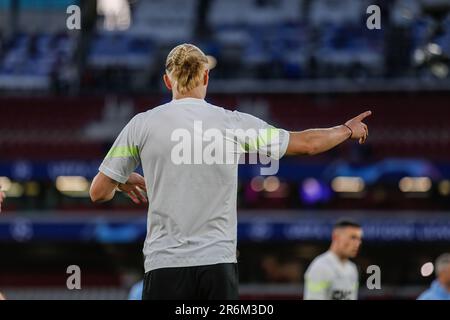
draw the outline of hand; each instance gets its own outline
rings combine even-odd
[[[146,187],[144,177],[136,173],[132,173],[129,178],[125,184],[119,184],[118,189],[128,195],[134,203],[139,204],[142,202],[147,203],[148,201],[145,194]]]
[[[1,187],[0,190],[0,213],[1,211],[1,206],[3,201],[6,197],[5,193],[1,191]]]
[[[364,123],[362,121],[366,118],[372,115],[372,111],[367,111],[350,120],[345,123],[345,125],[349,127],[351,129],[352,133],[351,139],[357,139],[359,140],[359,144],[364,144],[369,134],[368,126]]]

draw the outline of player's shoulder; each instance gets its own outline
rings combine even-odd
[[[142,112],[136,114],[132,119],[132,121],[134,121],[138,123],[142,121],[148,120],[148,118],[150,118],[161,112],[164,112],[165,110],[169,110],[169,103],[165,103],[165,104],[160,105]]]
[[[437,300],[437,298],[433,293],[431,289],[428,289],[421,294],[419,296],[417,299],[418,300]]]
[[[312,272],[313,271],[322,271],[331,270],[332,260],[329,254],[329,252],[324,252],[315,258],[311,263],[308,268],[308,271]]]
[[[141,113],[144,117],[156,114],[160,112],[166,111],[170,111],[171,109],[171,103],[169,102],[162,104],[148,110]]]
[[[332,279],[334,273],[333,269],[327,259],[321,255],[314,259],[308,267],[304,275],[305,281],[307,280],[314,281],[327,281]]]
[[[208,103],[211,110],[215,111],[227,121],[230,127],[235,127],[243,129],[251,128],[260,127],[264,121],[257,117],[249,113],[244,112],[237,110],[232,110],[222,107],[218,106]]]
[[[205,103],[207,104],[208,109],[214,112],[216,112],[225,115],[230,115],[234,112],[224,107],[213,104],[209,102]]]
[[[224,107],[218,106],[207,102],[207,109],[217,117],[221,119],[225,122],[227,127],[231,128],[240,127],[242,123],[249,123],[249,117],[254,117],[241,112],[235,110],[231,110]]]

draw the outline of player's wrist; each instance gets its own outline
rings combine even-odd
[[[352,138],[354,133],[350,126],[349,126],[346,124],[342,124],[342,125],[345,129],[345,130],[349,132],[349,136],[348,136],[347,140]]]

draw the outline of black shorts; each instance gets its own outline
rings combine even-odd
[[[220,264],[188,267],[177,267],[156,269],[146,273],[144,277],[144,283],[142,299],[145,300],[235,300],[239,299],[238,288],[238,268],[236,263],[224,263]]]

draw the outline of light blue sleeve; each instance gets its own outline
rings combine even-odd
[[[433,294],[433,292],[429,289],[428,289],[420,295],[417,299],[418,300],[439,300],[439,298]]]
[[[143,281],[141,281],[133,285],[133,286],[130,290],[129,297],[128,295],[128,300],[142,300],[143,286]]]

